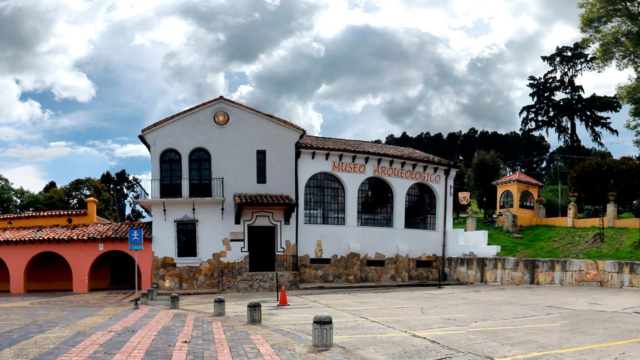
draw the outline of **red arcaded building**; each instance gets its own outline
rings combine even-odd
[[[143,228],[144,250],[138,252],[138,286],[143,289],[149,288],[152,262],[151,235],[151,222],[128,222],[114,224],[97,216],[97,200],[90,198],[87,202],[87,210],[50,211],[0,215],[0,291],[9,291],[14,294],[35,291],[65,291],[84,292],[107,289],[134,289],[134,251],[129,251],[128,236],[128,229]]]

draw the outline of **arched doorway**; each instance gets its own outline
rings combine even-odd
[[[28,264],[25,271],[25,292],[48,291],[73,291],[72,269],[66,259],[57,253],[51,252],[43,252],[33,257]]]
[[[1,259],[0,260],[0,292],[9,292],[10,290],[10,277],[8,268],[5,262]]]
[[[116,250],[114,251],[109,251],[96,258],[91,266],[88,277],[89,281],[89,290],[133,290],[135,279],[133,275],[133,270],[135,266],[135,261],[133,257],[125,252]],[[141,273],[139,265],[137,269],[138,284],[138,288],[141,288]]]

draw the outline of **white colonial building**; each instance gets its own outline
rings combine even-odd
[[[146,127],[139,137],[150,150],[152,162],[152,179],[142,180],[144,191],[139,203],[153,215],[154,282],[165,288],[204,288],[218,286],[218,278],[221,264],[242,264],[247,272],[269,272],[298,269],[299,265],[326,275],[320,268],[339,268],[349,254],[355,254],[365,269],[399,264],[397,256],[412,259],[409,267],[430,267],[444,251],[448,257],[470,252],[485,256],[492,256],[500,249],[487,246],[487,232],[466,232],[452,229],[453,184],[456,170],[450,162],[416,150],[364,141],[339,139],[306,135],[305,130],[290,122],[221,97],[191,108]],[[359,281],[352,268],[350,276],[306,276],[307,281]],[[402,281],[402,277],[394,275],[393,279]]]

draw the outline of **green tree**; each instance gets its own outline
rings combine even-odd
[[[594,70],[596,58],[585,52],[586,48],[578,43],[571,46],[557,47],[555,52],[548,56],[541,56],[542,60],[552,68],[541,77],[530,76],[528,87],[532,90],[530,94],[534,104],[524,106],[519,113],[523,118],[521,124],[521,130],[525,133],[532,133],[543,131],[548,135],[550,130],[554,131],[563,144],[568,145],[572,154],[575,148],[580,145],[580,140],[577,132],[579,123],[583,126],[594,143],[603,148],[601,131],[604,130],[612,134],[618,135],[618,131],[611,126],[610,117],[600,115],[604,113],[617,113],[621,108],[621,103],[616,97],[593,95],[584,98],[584,88],[576,81],[584,72]]]
[[[115,221],[119,222],[124,221],[138,221],[144,218],[144,214],[138,207],[136,202],[137,196],[136,190],[138,179],[130,176],[124,168],[113,175],[108,171],[102,174],[100,181],[107,189],[113,200],[113,206],[112,210],[116,217]],[[130,209],[127,215],[127,208]]]
[[[497,187],[491,183],[504,175],[503,164],[498,153],[494,151],[485,152],[481,150],[474,159],[467,174],[468,178],[467,182],[470,186],[474,195],[477,200],[479,209],[484,210],[484,217],[488,218],[495,209],[497,194]]]
[[[625,209],[629,209],[634,200],[640,198],[640,163],[634,159],[629,157],[623,157],[619,159],[591,159],[582,163],[576,167],[570,176],[573,190],[579,193],[581,203],[586,205],[597,206],[604,206],[609,201],[607,196],[608,192],[613,192],[617,193],[616,203],[621,207]]]
[[[637,75],[640,68],[640,12],[640,6],[637,1],[617,0],[584,0],[577,4],[579,8],[584,10],[580,15],[580,23],[579,28],[584,36],[581,44],[593,47],[597,56],[596,64],[600,70],[614,64],[619,70],[630,69],[635,73],[629,77],[628,82],[618,85],[617,96],[624,103],[630,105],[629,118],[624,126],[634,132],[636,137],[634,143],[640,150],[640,80]]]
[[[16,201],[14,197],[14,189],[11,182],[6,178],[0,175],[0,214],[11,214],[15,212]]]

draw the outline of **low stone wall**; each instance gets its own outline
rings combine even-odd
[[[281,288],[281,284],[285,283],[285,290],[295,290],[299,289],[299,274],[296,272],[277,272],[277,284],[276,281],[276,272],[255,272],[253,273],[244,273],[236,278],[232,278],[227,282],[224,280],[221,287],[223,291],[236,292],[244,293],[245,292],[276,292],[276,290]]]
[[[448,280],[471,284],[490,284],[513,285],[527,284],[544,285],[621,287],[626,288],[640,288],[640,262],[575,260],[571,259],[528,259],[503,257],[483,258],[472,258],[450,257],[446,259],[445,272]]]
[[[371,258],[367,253],[363,256],[352,252],[345,256],[333,255],[329,264],[312,264],[309,255],[300,256],[299,265],[300,279],[301,283],[333,283],[388,282],[400,282],[429,280],[438,281],[439,257],[426,255],[416,258],[411,258],[407,255],[396,255],[392,257],[388,257],[383,254],[377,253]],[[433,261],[433,268],[419,268],[415,265],[417,260]],[[367,266],[367,260],[384,260],[384,266]]]

